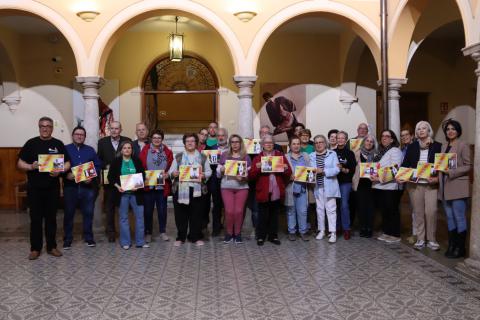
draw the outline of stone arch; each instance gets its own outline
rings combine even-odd
[[[67,41],[74,55],[78,74],[84,73],[84,69],[87,61],[87,56],[85,48],[78,34],[72,26],[58,13],[49,7],[38,2],[21,0],[16,1],[0,1],[0,13],[4,10],[14,10],[35,15],[47,21],[57,28]]]
[[[285,23],[294,18],[303,14],[320,12],[329,13],[342,18],[351,23],[353,30],[362,38],[369,48],[375,58],[378,72],[380,69],[380,31],[376,24],[363,14],[349,6],[335,2],[328,1],[319,3],[310,1],[304,1],[288,7],[282,10],[270,18],[257,33],[248,51],[247,58],[247,70],[249,75],[255,75],[259,58],[262,50],[269,38],[276,29]]]
[[[105,26],[97,37],[91,49],[89,63],[87,68],[88,74],[94,74],[103,75],[107,59],[114,44],[115,44],[121,33],[133,24],[148,17],[156,14],[160,10],[166,10],[181,11],[185,13],[201,19],[211,26],[218,32],[225,42],[229,50],[232,60],[234,66],[235,74],[242,74],[244,71],[244,52],[237,37],[228,25],[212,11],[201,5],[190,1],[182,0],[173,1],[165,0],[145,0],[132,5],[126,8],[112,18]]]

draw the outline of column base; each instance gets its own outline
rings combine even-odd
[[[475,278],[480,280],[480,260],[473,259],[471,258],[467,258],[462,262],[458,263],[456,267],[455,268]]]

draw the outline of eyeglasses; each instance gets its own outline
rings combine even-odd
[[[39,125],[39,128],[43,129],[46,128],[53,128],[53,125]]]
[[[85,134],[81,133],[75,133],[72,135],[77,136],[85,136]]]
[[[153,135],[152,140],[158,140],[163,138],[159,136],[158,136],[154,136]]]
[[[314,142],[314,144],[324,144],[327,142],[323,141],[316,141],[318,142]]]

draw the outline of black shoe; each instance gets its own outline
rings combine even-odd
[[[467,232],[463,230],[463,232],[457,234],[456,236],[455,247],[452,253],[452,255],[448,256],[448,258],[455,259],[465,257],[466,251],[465,246],[466,240],[466,236]]]
[[[264,244],[264,240],[262,239],[258,239],[257,242],[258,247],[259,246],[263,246]]]
[[[365,230],[360,230],[359,236],[362,237],[366,238],[367,236],[367,231]]]
[[[448,247],[444,255],[448,258],[451,258],[455,249],[457,240],[457,229],[455,229],[448,232]]]
[[[115,236],[108,236],[108,242],[110,243],[114,243],[115,241]]]
[[[88,247],[94,247],[96,246],[96,242],[92,240],[87,240],[86,243]]]
[[[63,250],[70,250],[71,248],[71,242],[64,242],[63,245]]]
[[[227,234],[225,234],[223,242],[227,244],[228,243],[234,242],[233,241],[233,237],[231,235]]]
[[[277,238],[273,238],[275,239],[271,239],[268,241],[276,245],[280,245],[281,243],[279,239]]]

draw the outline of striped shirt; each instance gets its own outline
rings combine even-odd
[[[316,156],[316,167],[320,169],[324,169],[325,165],[325,158],[327,153],[321,154],[321,155],[317,153]],[[321,175],[317,174],[317,185],[319,188],[323,188],[324,186],[324,174]]]

